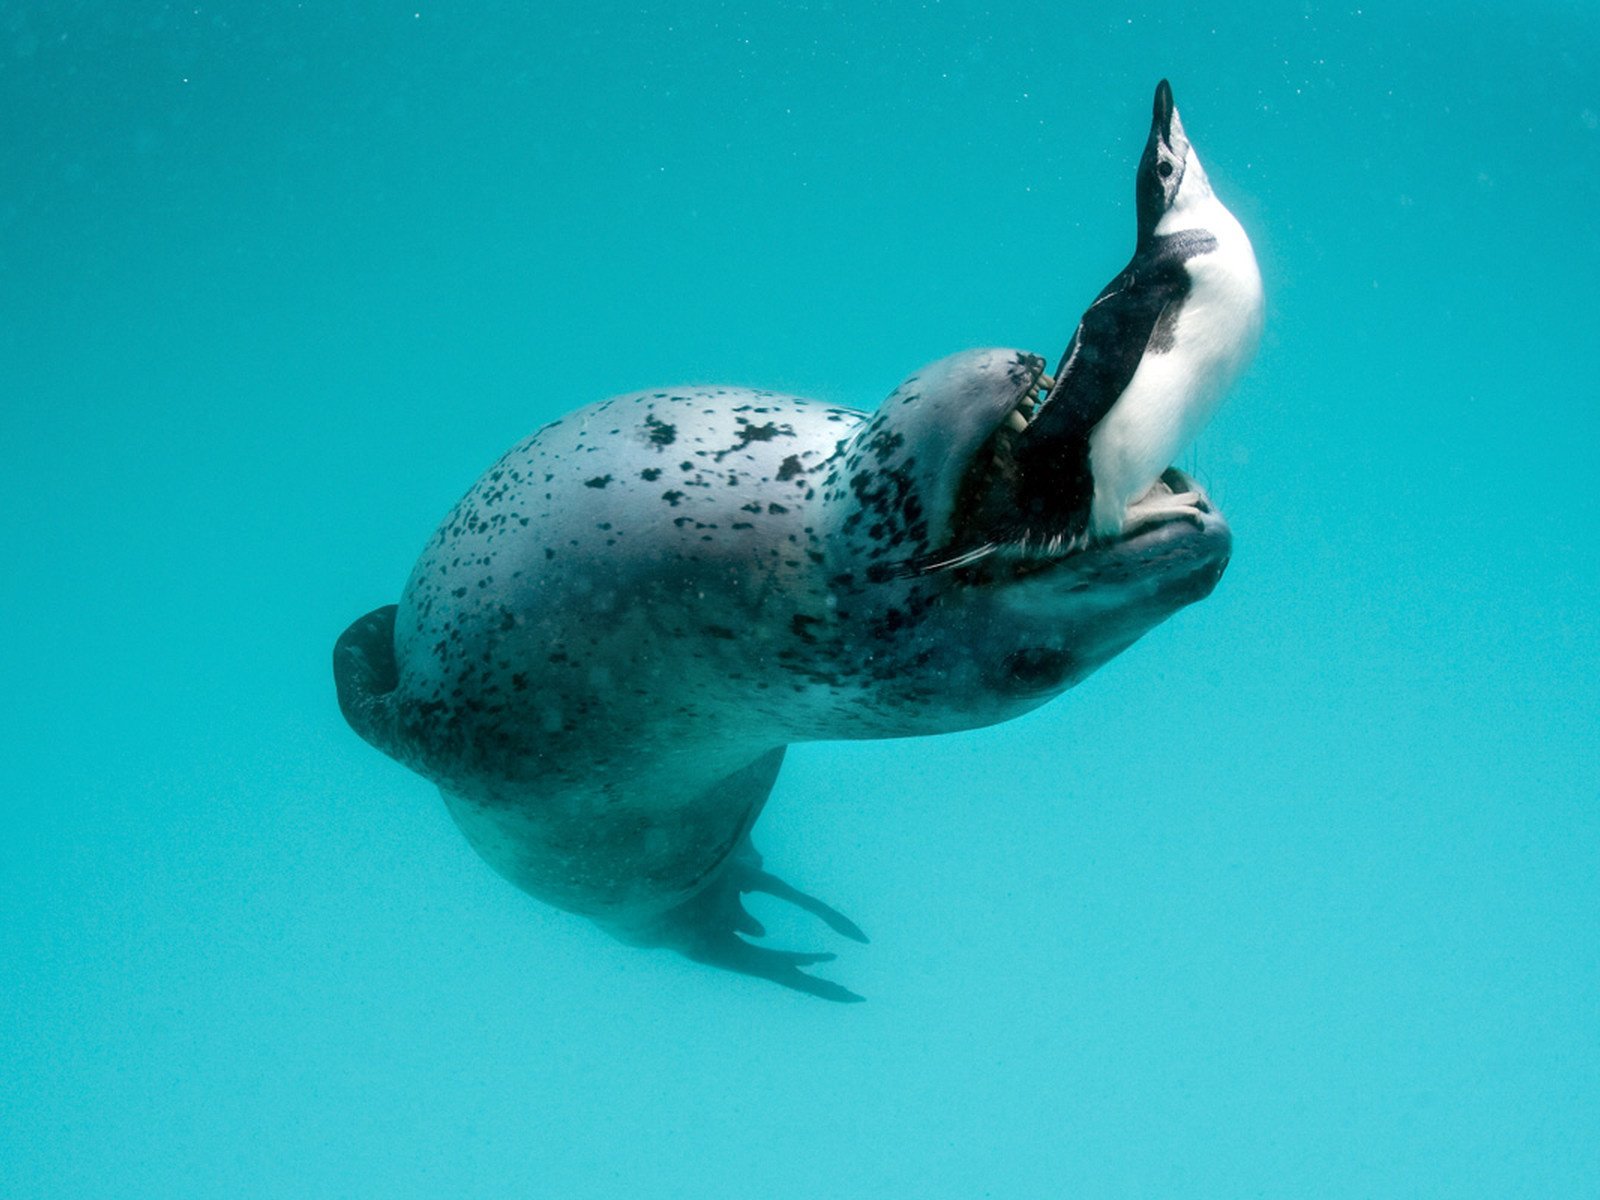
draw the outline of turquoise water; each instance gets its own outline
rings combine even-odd
[[[1131,7],[1016,4],[525,5],[0,3],[0,493],[5,537],[0,883],[0,1193],[7,1197],[500,1197],[1593,1196],[1600,1192],[1600,510],[1591,478],[1600,436],[1594,286],[1600,272],[1600,19],[1590,5]],[[917,365],[968,345],[1024,345],[1052,356],[1132,246],[1132,174],[1162,74],[1220,192],[1252,234],[1269,290],[1267,336],[1254,368],[1186,459],[1231,517],[1236,555],[1222,586],[1060,701],[1010,726],[930,740],[797,746],[758,830],[769,861],[869,929],[828,971],[870,999],[841,1007],[619,944],[503,884],[465,846],[430,787],[358,741],[333,706],[328,651],[346,621],[393,598],[439,516],[506,446],[566,409],[631,388],[688,380],[751,383],[868,407]]]

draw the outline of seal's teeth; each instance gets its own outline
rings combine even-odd
[[[1007,417],[1006,424],[1012,429],[1020,433],[1026,430],[1028,423],[1026,417],[1020,412],[1013,410]]]

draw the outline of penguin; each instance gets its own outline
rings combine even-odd
[[[1206,424],[1257,348],[1263,319],[1263,287],[1252,245],[1237,219],[1218,199],[1182,124],[1167,79],[1156,87],[1151,126],[1136,177],[1137,240],[1131,260],[1085,311],[1042,399],[1015,422],[1013,494],[1007,499],[1014,526],[994,541],[1038,545],[1051,551],[1078,548],[1177,517],[1198,517],[1196,493],[1157,486],[1165,470]]]

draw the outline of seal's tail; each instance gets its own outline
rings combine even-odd
[[[333,669],[337,698],[342,713],[353,730],[365,740],[391,757],[403,758],[399,725],[394,696],[399,680],[394,645],[394,630],[397,606],[391,604],[375,610],[356,620],[338,638],[333,651]]]

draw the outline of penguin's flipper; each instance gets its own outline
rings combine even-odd
[[[1170,304],[1183,298],[1186,285],[1181,270],[1160,262],[1145,263],[1136,258],[1104,288],[1082,317],[1055,373],[1055,384],[1046,395],[1020,446],[1047,449],[1052,443],[1080,441],[1103,420],[1130,383]]]

